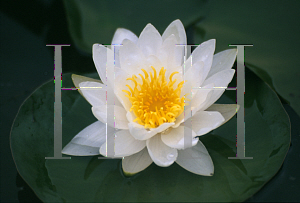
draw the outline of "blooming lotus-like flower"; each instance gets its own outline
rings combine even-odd
[[[92,106],[92,112],[99,121],[90,125],[77,134],[61,153],[80,156],[101,154],[106,156],[106,124],[107,120],[106,111],[106,91],[113,91],[116,99],[114,104],[115,128],[120,129],[115,133],[114,144],[115,157],[123,157],[122,162],[123,171],[127,174],[133,174],[141,171],[148,167],[153,161],[157,166],[168,167],[175,162],[187,170],[197,174],[209,176],[213,175],[214,167],[210,155],[197,136],[203,135],[218,127],[230,119],[238,109],[237,104],[214,104],[226,89],[217,87],[227,87],[233,76],[235,71],[231,69],[236,57],[237,49],[226,50],[214,55],[215,45],[215,39],[207,41],[197,47],[185,62],[184,57],[184,47],[179,45],[186,45],[186,36],[184,28],[180,20],[175,20],[167,28],[162,35],[149,23],[138,37],[130,31],[122,28],[116,30],[111,44],[123,45],[115,48],[115,78],[106,78],[107,52],[114,51],[99,44],[93,44],[93,59],[102,82],[80,76],[74,75],[72,77],[76,87],[80,87],[80,92]],[[192,142],[190,148],[184,149],[184,129],[188,129],[183,124],[193,121],[190,131]],[[114,82],[114,90],[110,89]],[[85,87],[100,87],[95,89]]]

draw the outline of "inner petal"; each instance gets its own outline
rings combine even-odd
[[[143,69],[141,69],[145,75],[139,74],[140,78],[133,74],[132,77],[127,79],[133,81],[133,86],[126,85],[129,90],[123,90],[123,92],[127,93],[126,98],[127,96],[132,105],[130,111],[134,113],[136,117],[134,121],[142,125],[146,128],[155,128],[162,124],[167,122],[169,123],[174,122],[179,115],[184,111],[185,102],[184,97],[180,97],[182,86],[183,88],[184,81],[181,81],[176,88],[174,84],[177,80],[172,77],[179,72],[173,72],[170,76],[168,81],[165,76],[166,70],[164,67],[161,68],[158,74],[153,66],[151,66],[153,72],[147,72]]]

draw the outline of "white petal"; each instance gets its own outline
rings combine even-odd
[[[151,67],[152,66],[154,67],[157,73],[157,75],[163,66],[160,60],[154,55],[149,55],[151,56],[148,56],[145,62],[146,66],[144,69],[149,73],[150,70],[153,74],[153,71]],[[142,75],[144,76],[144,72]],[[138,77],[140,77],[139,75]]]
[[[176,45],[174,54],[175,58],[174,57],[175,61],[174,60],[170,61],[169,59],[169,69],[172,65],[175,67],[181,66],[183,63],[183,58],[185,47],[179,45],[186,45],[187,43],[186,35],[184,27],[181,21],[177,19],[177,20],[174,21],[167,27],[162,36],[162,38],[164,42],[172,35],[174,35],[177,42]]]
[[[135,139],[142,140],[146,140],[161,132],[175,124],[173,123],[164,123],[156,128],[146,129],[145,130],[144,126],[132,121],[135,119],[133,113],[129,112],[128,111],[126,115],[129,122],[128,126],[131,134]]]
[[[199,111],[191,118],[189,119],[192,119],[192,127],[193,131],[195,131],[198,136],[206,134],[212,130],[220,126],[225,120],[221,113],[220,113],[216,111]],[[187,123],[189,121],[188,119]]]
[[[128,125],[130,133],[132,134],[132,136],[139,140],[144,140],[148,139],[152,137],[158,133],[159,133],[165,130],[175,124],[173,123],[164,123],[156,128],[151,128],[150,130],[143,128],[145,127],[135,122],[130,122]]]
[[[125,95],[127,94],[121,90],[129,90],[127,86],[126,88],[126,84],[129,84],[132,88],[132,86],[129,81],[125,80],[128,78],[129,78],[133,77],[129,75],[124,69],[116,68],[115,69],[115,74],[114,87],[114,91],[115,95],[119,101],[126,110],[128,112],[132,105],[128,98]]]
[[[106,85],[103,85],[100,80],[98,80],[80,75],[72,74],[72,80],[76,88],[79,88],[79,93],[92,105],[97,104],[97,105],[103,103],[103,100],[105,100],[106,96],[103,98],[104,93],[107,89]],[[86,91],[84,95],[82,92],[82,89],[80,89],[80,87],[86,87],[84,86],[88,87],[97,87],[97,88],[94,88],[93,89],[93,91]],[[84,90],[92,90],[90,89],[83,89]],[[102,87],[100,88],[99,89],[98,87]],[[86,98],[85,96],[86,94]]]
[[[80,83],[83,82],[87,82],[87,81],[91,82],[95,82],[100,83],[103,85],[100,80],[95,79],[79,75],[73,74],[72,75],[72,80],[76,88],[78,88]],[[78,91],[81,92],[81,90]]]
[[[192,115],[193,115],[198,111],[205,110],[206,105],[211,99],[211,97],[214,91],[214,84],[212,83],[210,84],[208,84],[199,88],[196,94],[193,98],[191,103]]]
[[[185,127],[183,126],[179,126],[179,127],[171,129],[168,131],[164,133],[161,133],[161,138],[164,143],[165,144],[171,148],[182,149],[184,148],[184,139],[185,135],[184,133]],[[199,139],[198,138],[194,138],[197,136],[195,132],[192,130],[191,130],[192,132],[190,136],[192,136],[192,146],[195,146],[197,143]]]
[[[150,55],[156,55],[157,51],[160,47],[162,44],[162,38],[158,31],[157,30],[153,25],[149,23],[144,29],[141,33],[138,40],[138,46],[142,51],[143,52],[145,57],[147,57]]]
[[[199,175],[208,176],[212,176],[214,172],[214,166],[211,158],[207,150],[200,140],[197,145],[191,148],[190,148],[183,150],[179,150],[178,153],[178,157],[176,161],[177,165],[178,164],[185,169],[191,172]]]
[[[114,140],[114,146],[115,153],[114,157],[120,157],[129,156],[138,152],[142,150],[146,145],[146,141],[135,140],[128,130],[122,130],[117,132]],[[106,143],[105,143],[101,146],[100,150],[100,153],[104,156],[106,156]]]
[[[186,35],[184,27],[181,21],[177,19],[177,20],[174,21],[167,27],[162,36],[162,39],[165,40],[171,35],[174,34],[178,43],[178,44],[185,45],[187,44]]]
[[[172,127],[173,128],[177,128],[180,124],[184,122],[185,115],[183,112],[182,114],[181,114],[176,118],[175,123]],[[186,110],[185,108],[186,111],[190,110],[189,106],[188,105]],[[185,119],[186,120],[190,117],[189,115],[189,117]]]
[[[203,109],[205,109],[207,108],[218,100],[225,90],[232,79],[234,75],[235,71],[236,70],[230,69],[226,70],[224,70],[217,73],[212,76],[204,81],[203,85],[214,83],[214,88],[213,92],[209,101],[207,101]]]
[[[183,90],[181,93],[181,97],[185,95],[187,93],[193,93],[193,97],[196,94],[198,89],[192,89],[195,88],[201,87],[200,86],[204,80],[203,76],[204,72],[204,63],[201,61],[196,62],[198,63],[193,64],[193,66],[184,74],[184,78],[185,84],[184,82]]]
[[[231,69],[233,65],[236,58],[237,53],[237,49],[229,49],[224,51],[223,51],[214,55],[213,60],[212,66],[209,73],[208,72],[207,79],[218,72],[229,69]]]
[[[135,174],[147,168],[153,162],[150,156],[149,155],[147,148],[144,148],[143,150],[137,153],[130,156],[124,157],[124,159],[122,161],[122,168],[125,175],[130,176]]]
[[[114,116],[114,124],[109,126],[119,129],[128,129],[128,123],[129,123],[126,116],[126,110],[122,107],[114,105],[108,105],[109,106],[114,108],[114,115],[110,115],[113,116]],[[103,123],[107,123],[107,105],[101,105],[102,106],[94,106],[92,107],[92,111],[94,115],[97,119]]]
[[[226,69],[228,70],[224,70],[217,73],[212,76],[204,81],[203,85],[205,85],[213,83],[215,84],[215,87],[227,87],[227,86],[230,82],[231,81],[233,76],[235,72],[235,70],[233,69]]]
[[[140,70],[143,68],[145,68],[145,61],[146,59],[140,48],[133,42],[129,40],[125,39],[123,42],[123,46],[121,47],[120,48],[119,53],[121,69],[127,72],[130,76],[130,77],[134,74],[138,75],[138,73],[144,73]]]
[[[119,45],[117,44],[122,44],[123,40],[126,39],[127,39],[135,43],[137,43],[138,39],[138,38],[134,33],[127,29],[122,28],[118,28],[115,33],[112,41],[112,44]]]
[[[222,125],[232,118],[238,111],[240,107],[239,105],[235,104],[213,104],[205,111],[216,111],[220,113],[221,113],[225,120],[222,124]]]
[[[172,64],[175,62],[172,63],[172,61],[176,60],[174,58],[175,47],[177,43],[177,42],[176,38],[174,34],[172,34],[164,41],[162,45],[159,49],[157,55],[157,56],[160,60],[161,61],[163,66],[167,69],[168,68],[172,68]],[[168,66],[169,62],[170,60],[170,67]]]
[[[167,70],[166,74],[167,76],[171,73],[179,70],[172,70],[176,67],[180,67],[181,66],[183,62],[184,52],[184,46],[180,46],[179,47],[178,42],[174,34],[172,34],[166,39],[164,41],[157,53],[157,57],[159,58],[163,65]],[[180,72],[182,72],[181,69]]]
[[[177,154],[177,149],[171,148],[164,144],[161,139],[161,135],[159,134],[157,134],[157,135],[149,139],[148,139],[146,143],[149,154],[153,161],[159,166],[166,167],[171,165],[172,164],[173,164],[177,157],[178,153]]]
[[[62,153],[65,154],[79,156],[83,156],[98,155],[100,146],[105,142],[106,136],[106,125],[100,122],[101,121],[97,121],[92,124],[88,126],[81,131],[63,148]]]
[[[208,73],[209,73],[212,63],[213,58],[213,54],[215,50],[215,39],[213,39],[202,43],[193,51],[191,56],[189,57],[192,57],[192,63],[194,64],[199,61],[203,61],[204,65],[204,70],[203,77],[206,78]]]
[[[107,48],[100,44],[94,44],[93,47],[93,60],[96,67],[96,68],[101,80],[104,84],[107,84],[106,73],[106,69],[107,55],[107,51],[113,52],[111,51],[113,50]]]
[[[135,43],[136,44],[138,40],[138,38],[134,33],[129,30],[122,28],[118,28],[115,33],[112,41],[112,45],[116,45],[114,46],[115,58],[115,65],[118,67],[120,67],[119,52],[122,43],[124,39],[127,39]]]
[[[103,101],[103,97],[102,97],[104,93],[103,92],[113,91],[110,86],[111,85],[103,85],[100,80],[98,80],[91,78],[74,74],[72,74],[72,79],[74,84],[76,88],[79,88],[79,93],[83,96],[81,89],[79,87],[81,86],[78,84],[82,83],[82,86],[89,86],[84,84],[87,84],[81,82],[93,82],[90,86],[98,87],[96,86],[103,87],[100,89],[98,88],[92,89],[97,91],[92,91],[92,92],[97,94],[90,96],[95,97],[94,99],[90,99],[91,101],[91,105],[99,105],[99,101],[98,103],[97,101],[101,100],[100,104],[104,102],[105,104],[106,102],[106,92],[104,98],[105,102]],[[118,106],[122,106],[118,99],[115,99],[114,103]],[[85,98],[85,99],[89,100],[86,98]],[[89,89],[84,89],[87,90]],[[99,93],[98,91],[99,89]],[[100,91],[101,89],[101,93]]]
[[[198,111],[203,110],[206,105],[210,100],[213,90],[214,84],[209,84],[205,86],[203,86],[200,90],[199,88],[195,96],[193,97],[191,102],[189,102],[189,105],[185,106],[185,108],[184,113],[181,114],[176,118],[175,125],[172,126],[172,128],[176,128],[182,123],[186,120],[190,118],[192,116]]]
[[[93,106],[98,106],[106,104],[106,85],[104,85],[98,82],[94,82],[88,81],[86,82],[82,82],[79,84],[80,90],[83,95],[88,102]]]

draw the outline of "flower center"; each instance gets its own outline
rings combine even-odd
[[[140,74],[141,80],[136,75],[132,75],[132,77],[126,79],[133,81],[135,86],[132,88],[128,85],[126,85],[130,91],[122,90],[127,93],[126,97],[128,97],[132,105],[130,109],[131,113],[133,111],[136,117],[134,121],[142,125],[146,128],[155,128],[164,123],[169,122],[174,122],[179,115],[184,111],[184,97],[180,98],[181,90],[183,86],[184,80],[178,84],[175,90],[173,86],[177,79],[172,80],[173,76],[179,72],[173,72],[169,78],[169,83],[166,79],[165,74],[166,70],[162,67],[158,75],[156,71],[152,65],[151,67],[154,73],[154,76],[151,71],[149,74],[143,69],[144,75]],[[142,84],[138,83],[142,80]]]

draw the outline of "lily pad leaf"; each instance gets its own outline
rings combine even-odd
[[[170,167],[160,167],[152,163],[150,159],[142,163],[138,161],[132,161],[133,166],[124,164],[123,169],[133,176],[128,177],[124,175],[122,168],[122,159],[106,159],[100,155],[84,157],[72,156],[71,160],[46,160],[45,157],[53,156],[53,127],[53,112],[54,106],[53,102],[54,88],[53,80],[46,83],[36,90],[22,105],[12,127],[11,136],[11,143],[12,153],[17,167],[20,174],[41,200],[45,202],[80,202],[127,201],[134,202],[157,201],[161,202],[165,201],[230,202],[243,202],[254,194],[275,175],[282,165],[290,143],[290,126],[289,119],[276,94],[269,86],[246,68],[245,119],[245,156],[254,158],[237,160],[227,159],[236,155],[236,140],[237,118],[233,117],[225,124],[216,129],[209,134],[199,137],[209,154],[214,165],[214,174],[210,176],[197,175],[186,170],[174,162]],[[86,127],[96,121],[91,112],[90,105],[78,92],[79,91],[62,91],[62,123],[63,129],[62,146],[66,146],[73,138],[77,134]],[[225,91],[224,95],[219,99],[219,103],[234,104],[235,100],[233,91]],[[66,74],[64,83],[68,87],[72,86],[71,74]],[[135,155],[139,157],[144,156],[142,151]],[[223,111],[224,116],[227,111]]]

